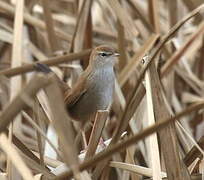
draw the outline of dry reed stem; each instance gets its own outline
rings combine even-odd
[[[125,29],[123,25],[121,24],[119,20],[117,22],[118,29],[117,27],[118,35],[118,50],[120,55],[119,58],[119,71],[121,71],[125,66],[127,62],[126,46],[125,36],[125,32],[124,28]]]
[[[88,1],[83,1],[82,7],[81,8],[80,13],[77,20],[77,24],[74,34],[72,42],[73,42],[73,46],[72,47],[75,53],[76,52],[81,51],[83,49],[85,37],[86,27],[87,29],[87,24],[89,16],[90,9],[92,4],[93,0],[86,0]]]
[[[191,180],[202,180],[202,175],[200,174],[196,174],[194,175],[195,174],[191,175]],[[162,178],[162,180],[169,180],[167,179],[169,178],[166,177]],[[148,180],[153,180],[151,179],[145,179]]]
[[[144,54],[148,54],[151,49],[152,49],[159,37],[160,36],[156,34],[152,34],[154,35],[150,36],[146,42],[145,40],[145,44],[141,47],[139,51],[135,53],[135,54],[131,59],[129,62],[121,72],[119,75],[118,80],[121,87],[122,87],[127,80],[132,74],[132,73],[136,71],[135,70],[139,63],[140,65],[141,61],[140,60],[146,55]]]
[[[24,4],[24,0],[21,0],[17,2],[15,12],[14,27],[13,44],[12,49],[11,66],[12,68],[19,67],[22,65],[22,56],[23,36],[23,18]],[[10,84],[10,89],[11,91],[10,96],[10,100],[12,101],[20,91],[22,86],[22,78],[23,77],[19,76],[11,79]],[[12,136],[13,132],[17,133],[21,133],[21,132],[20,128],[22,123],[22,118],[20,114],[16,116],[15,119],[14,123],[10,124],[9,131],[9,139],[12,143]],[[7,170],[8,178],[11,179],[13,178],[15,171],[10,162],[9,158],[8,157],[7,164]]]
[[[20,93],[20,94],[15,97],[10,104],[7,105],[4,110],[0,115],[0,132],[5,131],[6,128],[9,124],[21,110],[27,106],[23,98],[26,97],[34,97],[38,91],[42,88],[46,86],[50,83],[50,80],[46,77],[42,75],[37,75],[32,79],[30,81]]]
[[[23,18],[24,4],[24,0],[21,0],[17,3],[15,12],[14,29],[14,36],[12,49],[11,66],[12,68],[19,67],[22,65],[22,55],[23,37]],[[20,92],[22,84],[22,78],[23,77],[19,76],[11,79],[11,94],[10,96],[11,100]],[[15,124],[17,125],[17,123],[21,123],[21,118],[19,115],[16,119],[16,121],[19,121]]]
[[[111,167],[121,168],[121,169],[129,171],[149,177],[153,177],[153,170],[151,168],[141,167],[143,166],[134,165],[126,163],[111,161],[110,164]],[[160,176],[162,177],[166,177],[167,176],[165,172],[161,172]]]
[[[48,170],[49,169],[40,165],[40,159],[31,152],[15,135],[13,135],[12,140],[14,141],[12,141],[15,146],[20,150],[21,154],[21,155],[25,155],[22,157],[27,161],[25,162],[29,162],[28,164],[30,163],[31,164],[30,167],[39,169],[39,172],[44,174],[44,176],[48,178],[52,178],[55,176]],[[7,133],[8,133],[8,130],[4,131]]]
[[[124,8],[122,8],[121,3],[120,5],[119,1],[115,0],[110,0],[109,3],[111,8],[112,8],[121,24],[125,27],[126,27],[126,31],[128,36],[131,37],[137,37],[139,33],[138,32],[136,27],[130,15],[126,12]]]
[[[155,48],[149,59],[149,60],[144,68],[140,73],[140,75],[139,75],[137,83],[133,92],[137,92],[136,91],[138,88],[143,78],[144,74],[152,62],[160,51],[164,44],[179,30],[179,28],[189,20],[195,16],[202,10],[204,9],[204,5],[202,5],[200,6],[191,12],[187,15],[180,21],[176,24],[172,28],[162,39],[161,41]],[[131,99],[133,99],[132,97]]]
[[[37,27],[43,30],[45,30],[46,26],[44,22],[38,19],[27,13],[24,13],[24,18],[25,22],[33,26],[33,27]],[[0,8],[4,10],[10,15],[13,17],[14,15],[15,10],[14,7],[9,4],[2,1],[0,3]],[[65,40],[70,41],[71,39],[66,33],[62,31],[58,28],[56,28],[56,32],[58,35],[60,37]]]
[[[11,161],[15,166],[16,168],[24,179],[27,180],[34,180],[34,178],[31,171],[26,165],[25,163],[20,156],[16,150],[12,145],[10,141],[7,136],[3,133],[0,136],[0,143],[1,147],[3,150],[7,155]]]
[[[186,167],[185,167],[180,155],[178,143],[176,135],[175,126],[174,124],[169,125],[165,130],[158,132],[160,138],[161,144],[161,149],[163,153],[164,160],[168,178],[170,180],[174,180],[175,178],[179,180],[190,180],[190,176],[188,172]],[[152,93],[154,110],[156,122],[157,121],[159,122],[163,120],[165,119],[163,118],[170,117],[170,113],[168,111],[164,100],[162,88],[156,68],[155,64],[151,64],[150,68],[151,82]]]
[[[161,180],[161,170],[160,159],[159,146],[157,136],[157,134],[153,134],[147,139],[148,141],[148,143],[150,151],[149,157],[150,159],[150,163],[152,168],[153,180]],[[150,71],[147,71],[145,78],[146,85],[146,89],[147,107],[147,114],[148,120],[146,123],[147,126],[152,125],[150,124],[155,124],[154,105],[153,102],[153,97],[154,96],[153,91],[151,84],[151,76]]]
[[[153,164],[153,179],[159,179],[161,170],[157,167],[161,166],[162,170],[168,169],[168,173],[180,169],[178,161],[171,167],[165,165],[163,156],[159,160],[157,147],[157,156],[151,155],[154,161],[147,157],[155,152],[157,136],[153,138],[148,146],[148,138],[139,135],[145,127],[150,127],[144,130],[147,134],[151,131],[145,131],[152,127],[157,129],[157,125],[151,126],[146,125],[152,120],[153,109],[155,117],[169,115],[174,116],[174,112],[186,111],[185,117],[181,118],[182,126],[177,122],[176,130],[179,140],[179,152],[182,156],[187,158],[188,171],[193,174],[190,179],[202,179],[201,174],[203,170],[202,150],[198,151],[199,145],[195,142],[203,136],[203,111],[197,109],[192,113],[186,110],[195,106],[203,109],[204,104],[202,99],[204,87],[203,78],[203,54],[204,40],[200,38],[203,31],[199,29],[203,18],[201,11],[204,6],[202,0],[164,1],[160,0],[140,1],[131,0],[123,1],[117,0],[105,1],[101,0],[97,1],[54,0],[50,3],[46,0],[42,2],[35,0],[25,1],[25,10],[23,15],[25,44],[22,58],[18,58],[22,64],[20,68],[11,69],[11,47],[13,43],[13,34],[17,29],[11,25],[18,18],[14,12],[23,13],[15,9],[17,0],[10,0],[15,3],[0,1],[0,14],[1,18],[0,27],[0,70],[0,75],[5,73],[10,77],[23,74],[23,83],[30,79],[30,74],[23,73],[35,71],[35,62],[43,60],[51,66],[66,62],[77,60],[77,65],[62,64],[56,68],[56,74],[66,82],[57,84],[53,77],[48,74],[48,84],[43,85],[41,89],[45,88],[48,93],[41,94],[40,102],[35,103],[34,98],[27,95],[22,96],[24,109],[17,109],[13,116],[22,110],[29,116],[24,116],[20,127],[21,135],[13,135],[13,143],[27,166],[38,180],[56,179],[69,175],[74,171],[75,178],[99,180],[98,179],[138,180],[147,178],[133,172],[143,173],[137,167],[146,164],[148,172],[151,168],[151,160]],[[106,44],[115,48],[118,47],[121,54],[119,65],[115,67],[116,77],[120,79],[116,81],[116,95],[106,123],[98,118],[92,132],[88,152],[89,159],[83,152],[83,146],[79,145],[77,151],[72,154],[70,160],[67,152],[75,151],[71,144],[73,139],[66,130],[73,129],[77,132],[76,124],[68,119],[64,105],[58,86],[63,90],[68,90],[67,82],[70,87],[78,76],[79,68],[86,69],[91,48],[101,44]],[[11,105],[7,105],[9,94],[9,82],[11,78],[4,78],[4,81],[0,80],[0,109],[2,113]],[[151,62],[156,63],[159,76],[153,84],[161,88],[153,89],[153,96],[151,97],[149,81],[144,81],[144,76],[149,67],[153,67]],[[16,171],[6,171],[5,164],[5,155],[0,154],[0,179],[5,177],[4,172],[8,175],[13,175],[13,180],[17,180],[21,175]],[[40,136],[43,134],[54,143],[61,158],[53,151],[49,153],[50,148],[44,138]],[[177,147],[173,144],[166,154],[165,148],[160,148],[160,153],[165,155],[165,160],[172,149],[177,152]],[[102,130],[106,146],[97,145]],[[37,131],[25,119],[36,120],[35,127],[39,127]],[[7,125],[13,120],[12,116],[1,130],[8,134]],[[55,124],[56,132],[52,129],[53,136],[50,132],[51,123]],[[77,53],[64,55],[60,52],[70,52],[81,51]],[[156,108],[152,106],[151,98],[156,99]],[[112,158],[115,167],[111,167],[108,163]],[[182,24],[193,17],[196,18],[182,26]],[[149,61],[142,59],[143,55],[148,55]],[[147,90],[148,103],[146,103],[144,96]],[[163,74],[163,69],[168,66],[167,74]],[[149,78],[155,78],[156,72]],[[121,138],[121,134],[125,132],[127,134]],[[47,166],[55,168],[50,171]],[[161,179],[172,179],[171,176]],[[91,132],[87,131],[87,139]],[[175,62],[169,62],[173,57]],[[146,113],[151,118],[145,118]],[[192,153],[187,153],[192,147]],[[59,57],[47,58],[54,55]],[[159,109],[166,110],[158,113]],[[54,93],[50,88],[54,86]],[[168,116],[160,119],[164,121]],[[157,98],[164,99],[159,102]],[[15,93],[15,87],[11,93]],[[87,53],[82,50],[88,49]],[[79,169],[85,170],[80,173]],[[185,18],[179,20],[186,14]],[[161,79],[163,91],[160,84]],[[132,36],[133,32],[137,36]]]
[[[90,54],[90,50],[84,50],[78,53],[74,53],[67,55],[58,57],[54,57],[43,61],[42,64],[45,64],[49,66],[53,66],[61,63],[68,62],[69,62],[80,59]],[[31,64],[24,65],[20,67],[7,69],[7,70],[0,71],[0,75],[4,75],[8,77],[10,77],[14,76],[28,72],[34,71],[36,69],[35,67],[35,63]]]
[[[90,137],[85,158],[85,160],[89,159],[90,157],[94,155],[97,148],[97,146],[101,137],[103,129],[105,125],[105,123],[109,113],[110,112],[106,110],[104,111],[98,111],[96,114],[94,123]]]
[[[58,86],[57,79],[55,75],[51,74],[50,79],[52,83],[48,86],[47,86],[45,90],[47,95],[50,98],[48,99],[52,114],[53,124],[56,130],[60,140],[63,146],[62,147],[62,152],[64,156],[64,159],[67,165],[73,170],[75,178],[77,179],[81,179],[80,176],[78,168],[78,160],[76,148],[74,145],[74,140],[73,131],[71,126],[71,122],[66,112],[62,95],[60,90]],[[54,92],[55,96],[52,96]]]
[[[197,103],[196,103],[188,107],[184,110],[173,117],[161,121],[143,130],[139,133],[129,138],[128,139],[111,146],[101,152],[97,154],[92,158],[86,161],[79,165],[79,169],[82,170],[89,168],[95,166],[93,165],[101,160],[109,157],[115,153],[121,151],[134,143],[134,144],[148,136],[155,132],[159,131],[170,124],[182,117],[194,111],[196,111],[204,108],[204,101],[201,102]],[[71,177],[73,172],[71,171],[67,171],[69,172],[63,172],[63,174],[58,175],[57,178],[61,179],[59,178]]]
[[[149,21],[148,16],[147,18],[147,14],[145,14],[145,12],[139,7],[138,6],[139,3],[134,1],[135,0],[128,0],[128,2],[134,7],[134,11],[135,10],[137,15],[140,20],[141,18],[141,20],[146,28],[146,30],[147,28],[149,32],[153,32],[153,28]]]
[[[44,159],[44,154],[43,156],[44,147],[43,149],[44,143],[46,141],[42,141],[45,139],[42,138],[40,133],[38,133],[40,132],[36,130],[37,138],[38,149],[40,156],[40,164],[43,166],[45,166]],[[35,114],[34,115],[34,119],[36,122],[35,124],[38,126],[40,124],[40,120],[37,118]],[[33,109],[37,107],[38,105],[36,102],[33,108]],[[28,119],[32,121],[32,118],[29,119],[29,116],[27,116],[27,120]],[[25,114],[24,117],[26,116]]]
[[[127,148],[126,152],[126,156],[125,163],[127,163],[131,165],[133,165],[137,164],[134,158],[134,154],[136,149],[133,145],[132,147]],[[139,180],[140,176],[141,175],[135,174],[137,173],[130,172],[130,175],[133,180]],[[133,171],[136,170],[133,166]]]
[[[168,60],[167,61],[164,65],[161,70],[161,75],[162,77],[167,75],[175,64],[177,63],[187,50],[191,47],[192,43],[204,33],[204,23],[201,23],[200,25],[194,34],[192,34],[192,35],[182,47],[174,53],[172,57]]]
[[[158,19],[159,15],[159,5],[158,0],[149,0],[148,5],[149,16],[150,22],[152,25],[155,33],[160,34],[160,28],[159,17]]]
[[[60,50],[60,46],[58,38],[55,33],[55,28],[53,20],[51,11],[50,6],[50,1],[48,0],[43,0],[42,3],[44,14],[44,18],[46,26],[46,29],[48,37],[49,43],[51,47],[51,52],[55,52],[59,50]]]
[[[136,98],[138,94],[137,91],[137,89],[139,93],[144,95],[144,91],[137,88],[141,87],[140,84],[143,78],[144,74],[157,55],[160,51],[163,46],[176,31],[178,31],[181,26],[187,21],[193,17],[198,13],[204,8],[204,5],[202,5],[190,13],[186,16],[179,22],[169,31],[167,35],[165,35],[161,41],[155,48],[153,52],[149,58],[149,60],[141,71],[139,75],[138,79],[130,97],[130,101],[128,102],[122,118],[119,121],[119,126],[116,133],[114,134],[118,134],[115,136],[119,137],[123,129],[126,129],[128,123],[125,121],[122,122],[124,123],[121,123],[124,118],[124,117],[128,116],[130,117],[126,119],[129,121],[129,118],[132,117],[131,112],[130,114],[127,110],[131,108],[138,98]],[[140,100],[142,99],[140,95]],[[134,111],[135,112],[134,110],[132,113],[132,115]],[[126,125],[123,124],[126,123]]]
[[[28,114],[23,111],[22,113],[23,115],[27,120],[36,130],[36,132],[37,130],[39,134],[46,139],[49,144],[53,149],[54,151],[55,149],[55,151],[61,159],[63,159],[60,152],[59,151],[47,137],[46,135],[39,126],[39,125],[34,122]]]
[[[191,150],[187,153],[183,160],[184,160],[184,162],[188,167],[197,157],[201,159],[202,159],[203,155],[201,153],[196,147],[197,146],[193,146]],[[203,150],[204,148],[204,136],[200,138],[198,142],[198,144]]]

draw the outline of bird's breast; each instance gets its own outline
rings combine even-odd
[[[103,69],[92,73],[88,78],[88,88],[86,92],[83,95],[71,109],[72,116],[73,115],[77,115],[81,120],[81,118],[85,120],[90,117],[90,115],[98,111],[99,110],[104,110],[108,108],[112,101],[113,95],[114,86],[114,82],[115,78],[113,69]]]
[[[91,75],[89,83],[90,81],[88,92],[89,92],[88,95],[87,99],[91,105],[92,102],[94,104],[92,105],[96,107],[96,110],[102,110],[106,109],[109,104],[111,103],[112,99],[113,92],[114,88],[114,81],[115,77],[114,74],[113,69],[109,68],[111,69],[103,69],[99,70]]]

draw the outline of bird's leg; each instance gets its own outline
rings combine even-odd
[[[84,149],[88,148],[87,147],[87,142],[85,132],[86,132],[85,128],[84,123],[80,123],[82,122],[78,123],[78,126],[79,130],[75,138],[74,142],[76,147],[78,147],[78,146],[80,143],[81,142]]]
[[[90,130],[91,127],[92,129],[93,124],[92,123],[94,122],[95,118],[95,114],[93,114],[90,118],[90,120],[89,121],[85,123],[81,123],[82,131],[81,130],[82,134],[82,137],[83,141],[84,149],[87,150],[89,142],[87,141],[86,136],[86,132]]]
[[[83,141],[84,149],[87,149],[88,145],[86,138],[86,135],[84,130],[82,130],[81,134],[82,132],[82,137]]]
[[[102,137],[101,137],[99,141],[99,145],[103,148],[107,147],[106,146],[106,145]]]
[[[75,146],[76,146],[78,147],[81,141],[83,148],[84,146],[84,150],[88,149],[87,148],[88,143],[87,140],[86,136],[86,132],[89,131],[92,126],[93,125],[89,122],[87,123],[80,123],[78,124],[79,130],[75,138],[74,143],[75,141]]]

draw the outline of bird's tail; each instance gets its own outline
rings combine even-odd
[[[50,67],[46,65],[41,63],[36,63],[35,66],[36,70],[47,74],[51,72],[54,72],[49,68]]]

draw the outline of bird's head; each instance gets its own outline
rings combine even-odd
[[[114,48],[104,45],[100,45],[102,46],[99,46],[94,49],[93,50],[90,57],[90,62],[89,62],[92,66],[99,67],[110,66],[114,66],[116,60],[119,55],[120,54],[116,52]]]

